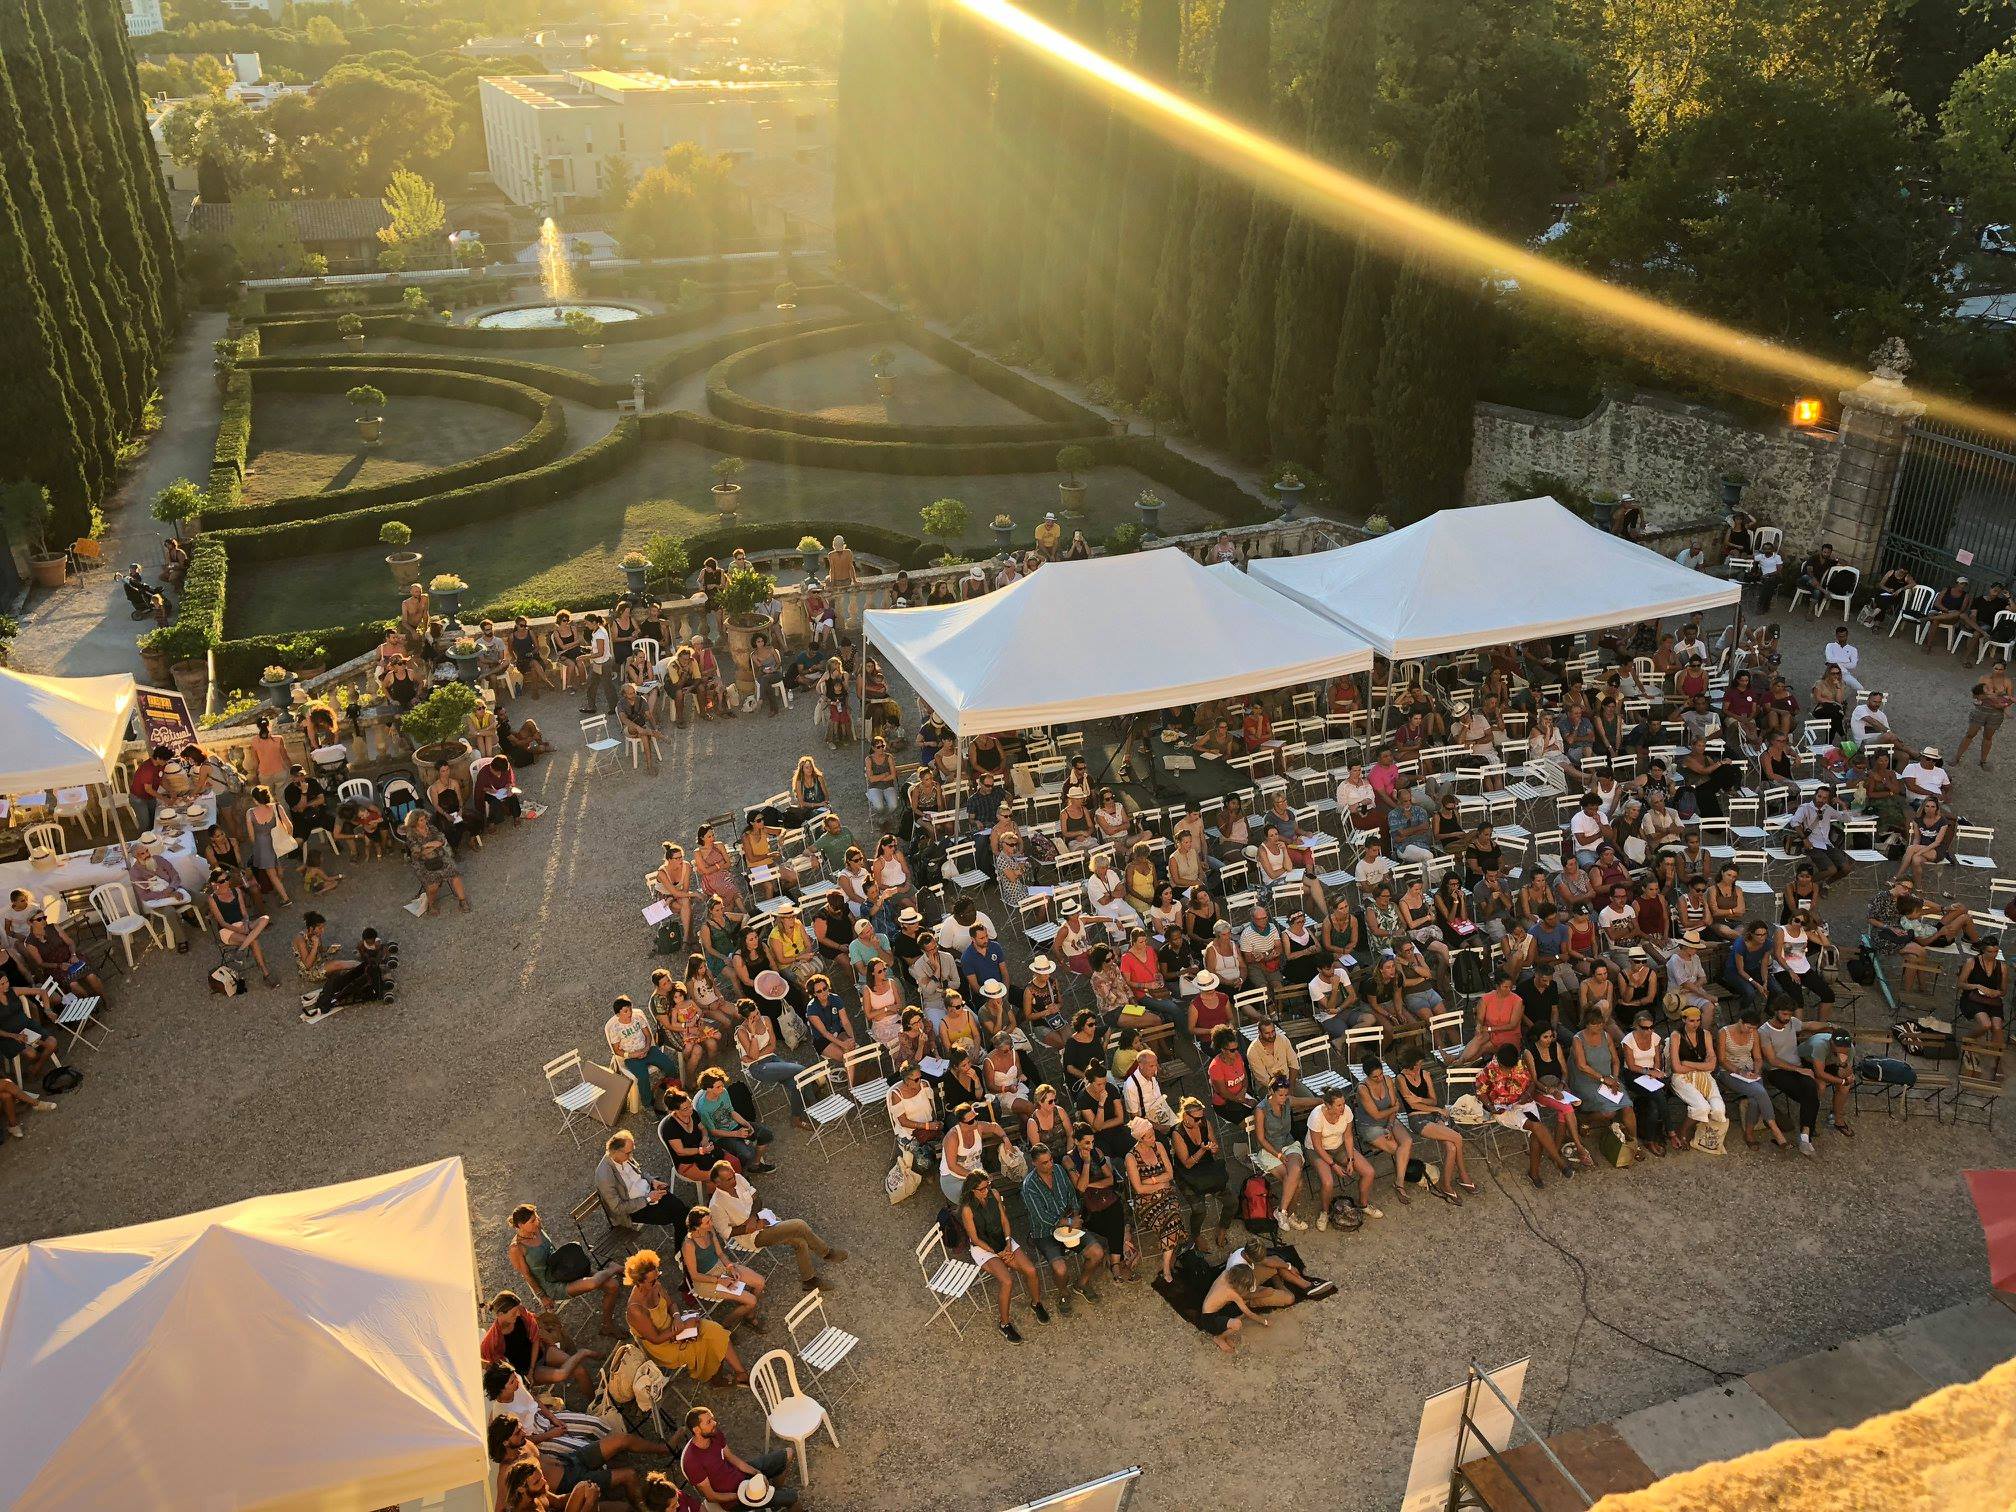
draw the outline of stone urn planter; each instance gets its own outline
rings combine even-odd
[[[260,683],[262,697],[267,704],[284,717],[291,708],[291,690],[293,679],[289,676],[273,679],[262,676]]]
[[[167,685],[169,681],[169,663],[166,654],[158,650],[143,648],[139,651],[146,683],[158,687]]]
[[[585,361],[590,367],[598,367],[602,365],[605,349],[604,345],[600,343],[585,344],[582,349]]]
[[[348,349],[353,351],[362,350],[365,344],[365,336],[361,334],[341,336],[342,344]]]
[[[633,566],[626,563],[621,565],[626,580],[626,591],[633,599],[641,597],[646,593],[650,568],[648,563],[640,566]]]
[[[460,762],[471,751],[466,741],[458,740],[450,742],[438,742],[419,746],[412,755],[420,784],[423,788],[430,786],[442,768]]]
[[[457,678],[461,682],[474,685],[478,680],[478,668],[481,654],[479,649],[473,646],[465,651],[459,644],[450,646],[450,658],[453,663]]]
[[[1164,504],[1159,498],[1145,494],[1134,501],[1142,527],[1144,539],[1160,536],[1160,520]]]
[[[1721,506],[1732,510],[1740,507],[1743,490],[1749,481],[1742,474],[1723,474],[1719,480]]]
[[[413,583],[419,580],[418,574],[424,556],[419,551],[403,550],[389,553],[384,560],[391,573],[395,585],[403,596]]]
[[[1005,517],[999,517],[990,522],[996,547],[1004,551],[1012,546],[1015,522]]]
[[[1281,481],[1272,485],[1279,499],[1282,512],[1280,518],[1285,521],[1295,520],[1306,485],[1300,481]]]
[[[440,613],[449,624],[457,623],[463,589],[431,589],[430,593],[434,609]]]
[[[67,557],[62,553],[34,553],[29,556],[31,578],[35,587],[46,589],[61,588],[67,580],[68,568]]]
[[[773,645],[778,642],[777,622],[769,615],[750,614],[728,617],[726,631],[737,690],[745,698],[756,690],[751,657],[754,636],[760,633],[769,636]]]
[[[822,563],[822,553],[817,549],[801,548],[799,552],[802,570],[808,580],[817,577]]]
[[[378,417],[357,417],[355,423],[360,439],[367,443],[376,443],[382,436],[382,419]]]
[[[209,670],[207,658],[198,657],[172,662],[168,669],[175,687],[185,698],[194,717],[200,717],[205,705],[209,684]]]
[[[1083,482],[1067,481],[1058,484],[1061,511],[1074,518],[1083,518],[1086,486]]]
[[[886,398],[895,396],[896,391],[896,381],[893,375],[887,374],[878,374],[875,379],[877,391],[880,396]]]
[[[734,518],[739,512],[739,501],[742,487],[739,483],[723,482],[711,486],[717,513],[725,518]]]

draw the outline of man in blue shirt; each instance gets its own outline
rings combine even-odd
[[[1396,790],[1394,802],[1388,814],[1388,847],[1390,854],[1404,861],[1425,863],[1433,859],[1432,841],[1433,817],[1429,809],[1417,802],[1410,784],[1402,781]]]
[[[991,938],[989,930],[984,925],[974,924],[971,941],[960,957],[960,971],[969,1000],[976,1008],[988,982],[999,981],[1005,985],[1005,954],[999,942]]]
[[[1090,1302],[1099,1299],[1090,1284],[1106,1254],[1098,1239],[1084,1228],[1078,1195],[1072,1181],[1056,1169],[1054,1152],[1048,1144],[1037,1143],[1029,1151],[1030,1170],[1020,1187],[1032,1246],[1037,1258],[1049,1265],[1060,1311],[1067,1316],[1071,1314],[1069,1249],[1055,1237],[1054,1230],[1067,1223],[1082,1234],[1077,1249],[1082,1268],[1078,1288]]]
[[[1558,991],[1572,995],[1579,990],[1579,983],[1572,970],[1563,964],[1563,952],[1571,927],[1555,904],[1544,905],[1531,931],[1536,944],[1535,981],[1552,978]]]

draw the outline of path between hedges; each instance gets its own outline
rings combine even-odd
[[[139,561],[151,580],[159,574],[162,539],[170,532],[148,514],[148,501],[179,476],[201,482],[208,476],[218,421],[218,397],[212,377],[212,344],[226,335],[227,317],[222,311],[199,311],[188,316],[163,376],[164,417],[162,426],[138,464],[106,504],[108,527],[103,541],[106,570],[56,592],[36,594],[11,653],[14,666],[23,670],[71,677],[139,671],[135,637],[148,626],[133,620],[116,578],[130,562]]]

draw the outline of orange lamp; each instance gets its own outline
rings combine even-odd
[[[1791,407],[1791,424],[1796,427],[1812,427],[1821,424],[1824,416],[1822,400],[1816,397],[1802,396],[1793,400]]]

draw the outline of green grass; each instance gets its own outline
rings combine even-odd
[[[623,583],[617,563],[623,552],[662,532],[684,534],[715,526],[708,469],[719,454],[687,442],[647,447],[625,471],[550,506],[415,540],[429,573],[453,569],[471,582],[473,603],[512,597],[556,598],[607,590],[613,598]],[[744,518],[752,522],[797,518],[863,522],[921,536],[918,509],[939,497],[959,497],[970,507],[972,526],[965,544],[982,554],[990,548],[992,514],[1003,510],[1018,520],[1017,540],[1028,541],[1045,511],[1057,508],[1056,476],[1048,474],[959,477],[902,477],[751,461],[741,476]],[[379,549],[253,564],[233,577],[228,631],[236,637],[363,621],[394,613],[397,599]],[[1152,481],[1131,469],[1107,466],[1082,475],[1088,484],[1085,534],[1096,542],[1119,524],[1137,518],[1131,502]],[[1165,502],[1162,525],[1170,534],[1209,529],[1217,518],[1191,502],[1157,487]]]
[[[254,395],[252,449],[248,458],[245,501],[252,504],[353,486],[381,484],[473,458],[509,445],[532,426],[530,418],[491,406],[431,397],[391,395],[385,410],[381,439],[376,445],[361,442],[355,426],[358,411],[341,394],[277,393]]]
[[[745,398],[783,409],[833,420],[936,426],[1030,422],[1033,418],[1015,404],[907,346],[891,346],[896,392],[887,398],[879,395],[870,356],[878,344],[868,341],[860,345],[813,355],[751,373],[735,382]]]

